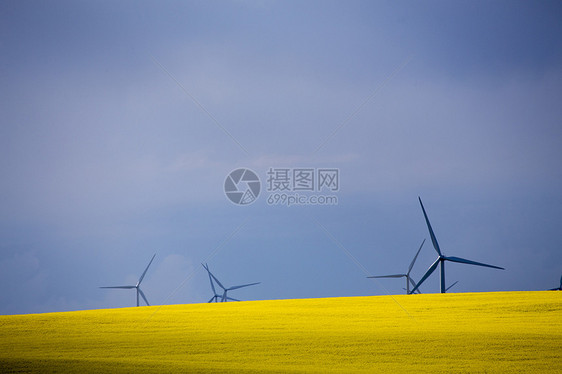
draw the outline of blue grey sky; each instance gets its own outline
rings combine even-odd
[[[136,302],[133,290],[102,290],[97,287],[135,283],[153,254],[157,255],[142,284],[151,304],[206,302],[212,295],[201,261],[205,261],[224,284],[263,283],[231,295],[245,300],[402,294],[403,280],[366,280],[366,275],[404,273],[423,238],[428,239],[411,274],[418,280],[436,257],[417,198],[421,196],[444,254],[506,267],[504,271],[447,263],[447,284],[458,281],[455,292],[539,290],[557,287],[562,271],[562,105],[562,7],[559,2],[399,1],[239,1],[147,2],[3,1],[0,5],[0,279],[0,314],[30,313],[131,306]],[[340,168],[337,206],[269,206],[266,201],[266,173],[269,167]],[[240,167],[252,168],[262,180],[262,194],[249,206],[236,206],[226,199],[222,187],[229,172]],[[439,292],[437,272],[422,285],[422,292]]]

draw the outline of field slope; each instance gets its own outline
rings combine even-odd
[[[86,311],[32,315],[0,316],[0,372],[141,372],[353,372],[562,372],[562,292],[500,292],[502,293],[436,294],[266,301],[213,304],[199,304]]]

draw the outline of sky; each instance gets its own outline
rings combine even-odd
[[[153,254],[157,254],[141,285],[151,305],[207,302],[212,294],[203,261],[225,286],[262,282],[255,286],[233,291],[229,296],[250,300],[403,294],[404,279],[366,279],[368,275],[404,273],[422,241],[426,240],[411,274],[418,281],[436,258],[418,200],[421,196],[443,254],[505,267],[501,270],[447,263],[446,285],[459,281],[450,292],[541,290],[557,287],[562,273],[562,105],[562,7],[559,2],[475,1],[235,1],[144,2],[2,1],[0,7],[0,314],[36,313],[135,306],[135,290],[106,290],[99,286],[135,285]],[[338,204],[269,204],[282,193],[268,187],[268,170],[338,169],[338,190],[302,191],[299,196],[335,196]],[[252,169],[260,179],[260,194],[251,204],[237,205],[226,197],[224,187],[228,173],[240,168]],[[440,292],[437,271],[419,287],[423,293]],[[245,181],[235,187],[245,191]]]

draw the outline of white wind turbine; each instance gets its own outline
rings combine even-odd
[[[504,270],[504,268],[473,261],[457,257],[444,256],[441,251],[434,233],[421,200],[422,199],[418,197],[424,216],[432,240],[433,246],[439,256],[429,268],[421,279],[412,291],[413,294],[418,288],[433,272],[440,264],[440,273],[441,277],[440,288],[441,293],[445,293],[447,289],[445,285],[445,262],[447,261],[487,267]]]
[[[155,253],[144,271],[135,286],[113,286],[99,287],[105,289],[109,288],[116,289],[136,289],[136,305],[138,308],[139,304],[139,293],[145,302],[147,306],[151,306],[150,305],[142,290],[140,289],[140,285],[155,256]]]
[[[419,254],[425,242],[425,238],[421,244],[416,254],[410,264],[407,273],[403,274],[381,275],[383,276],[370,276],[366,278],[400,278],[405,277],[406,279],[406,289],[407,294],[410,294],[410,282],[415,288],[416,286],[415,280],[414,282],[412,278],[411,279],[410,273]],[[418,292],[419,294],[419,289]]]
[[[225,288],[221,283],[210,271],[207,264],[202,264],[202,265],[208,273],[211,285],[214,295],[208,302],[219,302],[219,298],[221,302],[225,302],[229,300],[236,301],[240,301],[240,300],[229,297],[226,292],[250,286],[260,284],[261,282],[247,284]],[[217,285],[223,289],[222,295],[217,293],[214,285],[213,280],[217,283]]]

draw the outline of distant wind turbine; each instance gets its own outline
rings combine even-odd
[[[415,256],[411,262],[408,269],[407,273],[403,274],[381,275],[383,276],[370,276],[366,278],[400,278],[405,277],[406,279],[406,286],[405,291],[406,289],[407,294],[410,294],[410,282],[416,288],[416,284],[413,280],[410,275],[410,273],[419,254],[425,242],[425,238],[421,244]],[[420,293],[419,289],[417,293]]]
[[[207,264],[202,264],[202,265],[208,273],[211,285],[214,295],[207,303],[214,302],[219,302],[219,298],[221,302],[225,302],[229,300],[234,301],[241,301],[227,296],[227,292],[230,291],[254,285],[260,284],[262,282],[247,284],[225,288],[217,278],[211,273]],[[215,288],[213,280],[216,282],[219,287],[223,289],[223,294],[218,294]]]
[[[560,279],[560,284],[558,288],[557,288],[549,289],[553,291],[556,290],[562,290],[562,275]]]
[[[117,286],[99,287],[105,289],[109,288],[116,289],[136,289],[136,305],[138,308],[139,304],[139,293],[145,302],[147,306],[151,306],[150,305],[142,290],[140,289],[140,285],[155,256],[155,253],[144,271],[135,286]]]
[[[457,257],[444,256],[441,251],[423,205],[421,198],[418,197],[432,241],[434,249],[436,250],[438,257],[435,261],[429,268],[421,279],[417,284],[412,291],[412,293],[416,291],[421,284],[431,275],[440,264],[440,273],[441,277],[440,288],[441,293],[445,293],[447,289],[445,285],[445,261],[468,264],[504,270],[504,268],[473,261]]]

